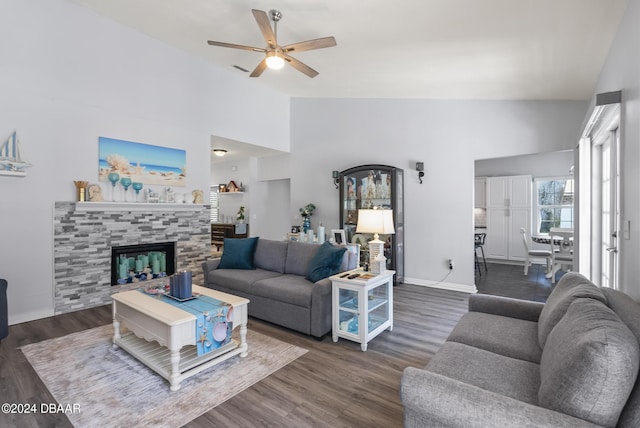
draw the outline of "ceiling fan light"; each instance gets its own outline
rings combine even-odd
[[[266,64],[268,68],[276,70],[283,68],[285,62],[284,59],[275,52],[269,52],[268,54],[267,52]]]
[[[223,149],[213,149],[214,156],[215,155],[221,157],[225,155],[227,152],[227,150]]]

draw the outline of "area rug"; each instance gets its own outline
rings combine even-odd
[[[247,336],[249,355],[244,358],[236,356],[181,382],[181,390],[171,392],[167,381],[123,350],[112,346],[113,326],[107,325],[62,337],[24,346],[21,350],[59,404],[69,410],[66,415],[75,427],[180,427],[237,394],[303,355],[307,350],[249,330]]]

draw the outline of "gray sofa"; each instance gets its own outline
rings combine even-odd
[[[637,379],[640,357],[640,305],[621,292],[596,286],[580,274],[568,273],[558,283],[545,304],[486,295],[470,295],[469,312],[463,316],[446,341],[424,369],[406,367],[401,380],[401,397],[404,407],[404,427],[580,427],[585,426],[640,427],[640,383]]]
[[[253,259],[254,269],[218,269],[221,258],[212,259],[203,263],[205,286],[220,291],[250,299],[249,315],[302,333],[320,338],[331,331],[331,308],[332,304],[331,289],[331,282],[327,277],[314,283],[307,279],[310,263],[321,245],[296,242],[289,242],[258,239]],[[356,255],[345,250],[337,271],[341,272],[357,267]]]

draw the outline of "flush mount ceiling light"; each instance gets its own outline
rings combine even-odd
[[[284,67],[285,61],[281,56],[279,56],[277,51],[272,51],[274,52],[268,52],[266,58],[266,64],[268,68],[276,70],[280,69]]]
[[[227,150],[223,149],[213,149],[214,156],[215,155],[221,157],[225,155],[227,152]]]

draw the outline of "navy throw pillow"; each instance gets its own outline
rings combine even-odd
[[[346,247],[337,247],[326,241],[320,246],[310,262],[307,277],[307,279],[315,283],[316,282],[339,272],[343,255],[346,250]]]
[[[223,244],[223,253],[217,269],[255,269],[253,260],[258,238],[257,236],[252,238],[225,238]]]

